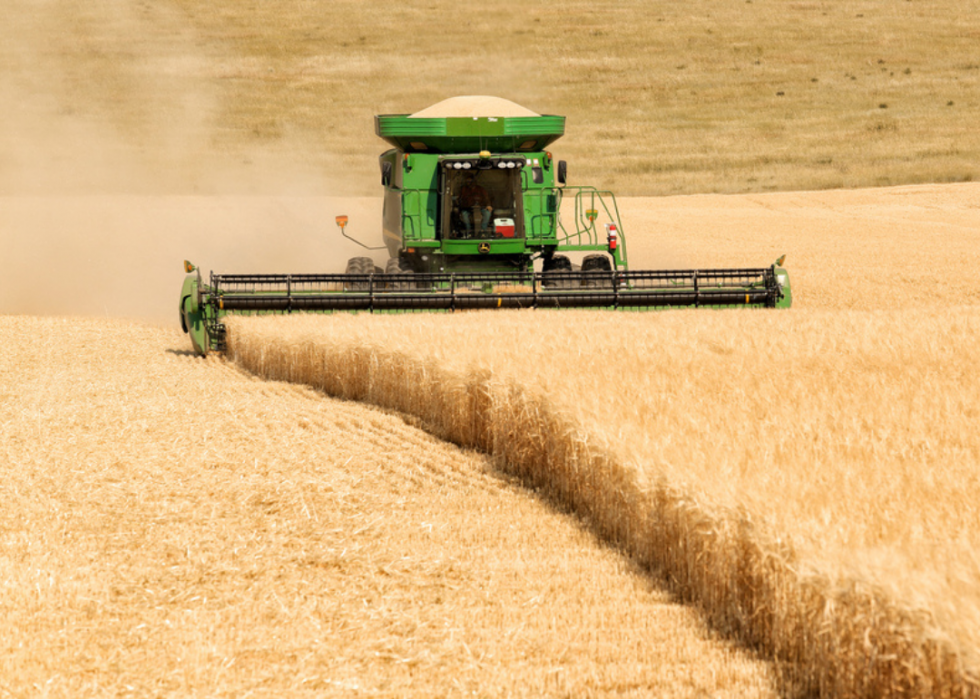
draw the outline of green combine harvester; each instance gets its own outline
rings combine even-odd
[[[781,260],[764,268],[636,271],[629,269],[626,244],[614,194],[593,187],[566,185],[566,162],[554,160],[547,147],[564,134],[564,116],[536,115],[508,101],[490,98],[453,98],[415,115],[376,115],[375,132],[393,147],[380,156],[381,182],[384,188],[383,239],[389,258],[383,270],[369,257],[350,258],[343,274],[213,274],[205,283],[198,269],[188,261],[180,299],[180,322],[198,354],[225,350],[225,332],[222,320],[225,315],[312,312],[390,312],[581,308],[646,310],[679,307],[788,308],[792,302],[789,278]],[[434,116],[429,114],[459,113],[476,99],[484,106],[475,116]],[[341,215],[336,222],[346,238],[347,217]],[[581,263],[573,265],[567,253],[575,253]]]

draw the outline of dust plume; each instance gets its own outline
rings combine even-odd
[[[5,265],[0,281],[0,313],[112,315],[176,322],[176,305],[185,257],[206,269],[225,272],[341,272],[347,259],[365,251],[340,237],[332,219],[340,213],[351,216],[350,232],[372,245],[380,228],[380,200],[343,198],[344,184],[296,155],[318,147],[307,134],[288,132],[263,148],[244,143],[235,148],[215,137],[216,112],[224,108],[216,83],[214,61],[177,14],[160,7],[136,8],[120,0],[86,6],[56,0],[42,4],[15,1],[7,10],[0,36],[0,229],[0,257]]]

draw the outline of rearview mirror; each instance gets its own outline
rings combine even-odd
[[[566,183],[567,173],[567,163],[563,160],[559,160],[557,168],[557,180],[559,184],[563,185]]]

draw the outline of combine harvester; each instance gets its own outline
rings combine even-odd
[[[554,160],[546,148],[564,134],[564,116],[538,115],[507,100],[458,96],[413,115],[376,115],[375,132],[393,147],[380,156],[381,181],[384,188],[383,241],[390,257],[383,270],[369,257],[352,257],[343,274],[213,274],[206,283],[195,266],[188,262],[180,300],[180,321],[198,354],[225,349],[224,315],[308,312],[388,312],[582,308],[643,310],[677,307],[787,308],[792,304],[789,277],[780,260],[765,268],[637,271],[629,270],[626,245],[614,194],[590,186],[566,186],[566,162]],[[346,235],[347,216],[336,218],[342,234]],[[583,255],[580,265],[573,265],[567,253]]]

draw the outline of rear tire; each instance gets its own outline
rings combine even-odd
[[[392,258],[387,261],[386,266],[384,271],[385,275],[413,275],[414,271],[405,261],[400,258]],[[415,283],[411,281],[391,281],[386,283],[386,288],[396,291],[407,291],[414,289]]]
[[[567,256],[561,255],[553,255],[551,258],[545,259],[543,267],[542,285],[551,289],[571,289],[574,283],[569,279],[572,268],[571,262]]]
[[[349,260],[346,267],[345,274],[352,275],[367,275],[374,274],[376,269],[373,260],[367,257],[354,257]],[[345,282],[345,290],[358,291],[368,291],[370,287],[370,283],[366,280],[353,281]]]
[[[594,273],[594,278],[586,278],[583,283],[585,287],[594,288],[612,288],[612,266],[610,258],[604,254],[594,254],[584,257],[582,264],[582,272],[589,272]],[[602,276],[597,275],[601,272]]]

